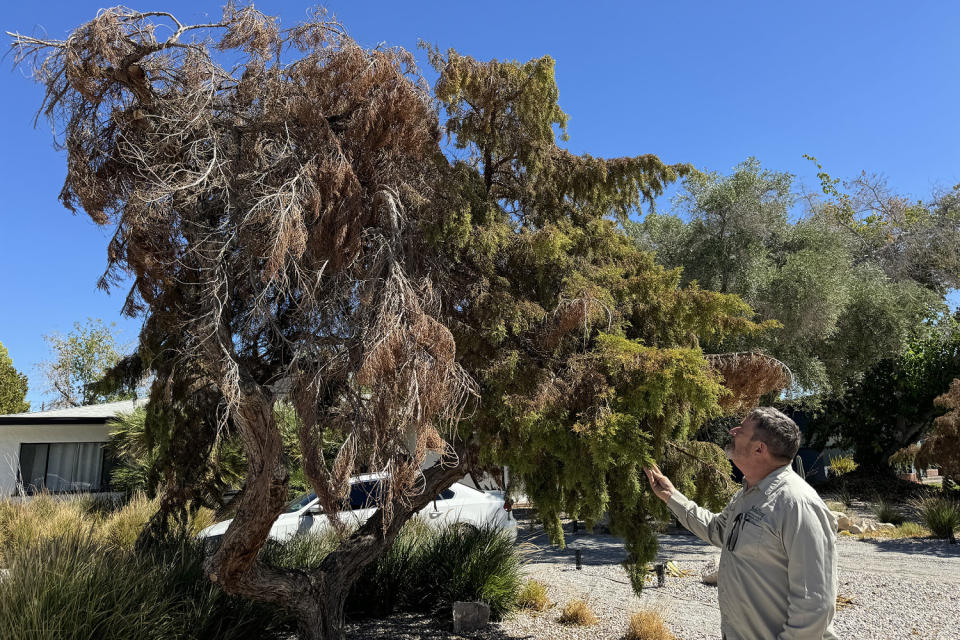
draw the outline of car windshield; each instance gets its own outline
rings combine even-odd
[[[289,503],[287,510],[287,513],[293,513],[299,511],[305,507],[316,498],[316,493],[309,493],[301,496]]]

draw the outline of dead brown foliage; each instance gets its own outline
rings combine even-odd
[[[440,132],[431,99],[409,53],[398,48],[363,49],[321,10],[289,30],[255,8],[228,3],[219,22],[186,26],[168,12],[139,12],[122,6],[104,10],[60,41],[11,34],[17,63],[28,66],[46,90],[42,111],[54,123],[67,156],[67,174],[60,198],[70,211],[82,210],[113,233],[102,288],[133,278],[124,311],[147,316],[139,350],[146,361],[162,353],[169,374],[188,371],[223,397],[221,420],[239,427],[249,462],[249,477],[235,520],[216,559],[222,583],[265,600],[282,597],[253,583],[270,573],[262,567],[250,572],[268,526],[284,505],[286,476],[272,407],[279,394],[288,395],[297,411],[301,446],[308,479],[332,514],[359,462],[388,475],[381,526],[389,527],[392,513],[426,491],[419,469],[426,448],[450,452],[436,428],[454,425],[475,385],[455,361],[454,337],[439,318],[435,284],[443,269],[424,262],[422,224],[444,214],[430,201]],[[335,462],[328,467],[319,452],[323,431],[334,426],[351,434]],[[290,576],[273,581],[271,588],[295,592]],[[242,62],[234,68],[223,67],[214,49]]]
[[[744,412],[758,405],[760,397],[770,392],[787,388],[793,383],[792,374],[786,365],[772,357],[759,352],[744,352],[708,355],[707,360],[716,372],[722,376],[724,385],[731,393],[719,400],[721,407],[728,413]]]
[[[942,475],[955,481],[960,477],[960,379],[955,379],[951,384],[949,390],[934,401],[937,406],[948,409],[947,413],[937,418],[934,422],[934,429],[925,439],[916,457],[916,464],[918,468],[926,468],[932,465],[939,465]]]

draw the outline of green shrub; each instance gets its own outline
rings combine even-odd
[[[849,473],[857,469],[858,465],[851,456],[836,456],[830,458],[830,466],[831,472],[838,476],[841,476]]]
[[[406,524],[390,549],[375,563],[365,568],[353,586],[346,602],[346,612],[352,617],[383,617],[395,611],[412,611],[446,615],[456,600],[483,601],[490,605],[492,615],[497,619],[515,608],[521,584],[521,557],[512,539],[499,530],[460,525],[434,530],[417,519]],[[298,535],[283,543],[271,543],[264,547],[263,558],[271,564],[291,568],[316,568],[337,544],[336,535],[330,533]]]
[[[168,545],[147,555],[110,547],[94,540],[89,533],[75,532],[57,537],[47,538],[11,551],[7,559],[8,574],[0,583],[0,636],[6,640],[86,640],[90,638],[110,638],[116,640],[158,640],[167,638],[233,640],[255,640],[289,628],[285,619],[274,611],[228,596],[207,580],[203,572],[201,544],[194,542]]]
[[[880,522],[889,523],[896,525],[901,525],[905,520],[903,514],[893,505],[881,499],[876,504],[873,509],[875,515]]]
[[[917,511],[925,524],[936,538],[951,538],[954,531],[960,524],[960,503],[952,498],[940,496],[932,496],[916,502]]]

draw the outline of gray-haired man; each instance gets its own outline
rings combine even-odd
[[[657,467],[645,470],[654,493],[665,502],[683,526],[702,539],[722,549],[717,586],[724,640],[791,640],[836,639],[832,626],[836,597],[836,557],[835,546],[836,520],[815,491],[789,467],[799,448],[799,429],[791,419],[774,408],[753,409],[740,425],[729,430],[734,442],[727,449],[732,461],[744,474],[743,487],[719,515],[702,508],[682,495]]]

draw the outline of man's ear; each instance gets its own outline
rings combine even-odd
[[[766,448],[766,444],[759,440],[757,440],[753,450],[757,455],[762,455]]]

